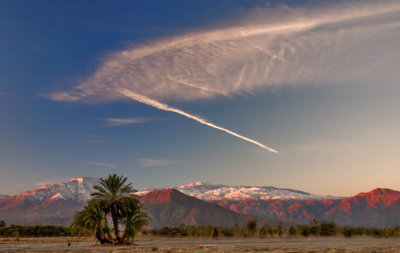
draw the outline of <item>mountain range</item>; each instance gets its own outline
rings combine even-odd
[[[340,225],[375,227],[396,226],[400,225],[400,192],[388,189],[382,189],[378,188],[366,193],[361,193],[351,197],[339,197],[315,195],[301,191],[289,189],[282,189],[269,186],[232,186],[207,184],[198,182],[187,185],[164,189],[141,189],[136,193],[140,198],[149,217],[151,227],[159,227],[177,225],[183,223],[193,225],[212,225],[225,226],[242,225],[251,219],[257,219],[260,225],[264,223],[273,224],[280,222],[287,224],[302,224],[307,223],[313,219],[320,220],[334,221]],[[95,185],[99,180],[95,178],[87,177],[83,178],[75,178],[63,183],[43,186],[31,191],[23,192],[13,196],[0,195],[0,220],[4,220],[9,224],[39,224],[68,225],[76,211],[81,210],[89,199]]]

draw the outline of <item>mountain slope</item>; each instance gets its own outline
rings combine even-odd
[[[151,227],[157,228],[182,224],[204,226],[208,225],[225,226],[244,225],[249,219],[255,219],[255,217],[240,214],[211,203],[208,203],[198,199],[186,195],[172,188],[168,189],[162,190],[155,190],[142,196],[141,200],[149,216]],[[267,219],[259,219],[260,222],[267,222]]]

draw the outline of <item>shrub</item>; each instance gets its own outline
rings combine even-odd
[[[295,228],[296,227],[290,226],[288,232],[289,236],[294,236],[298,233],[297,232]]]
[[[226,227],[228,228],[223,228],[222,231],[221,230],[223,236],[230,237],[234,236],[234,228],[230,228]]]
[[[249,233],[252,236],[254,236],[255,233],[257,228],[257,221],[255,220],[252,220],[248,221],[246,225]]]
[[[261,238],[265,238],[267,237],[268,229],[266,225],[265,225],[261,227],[259,231],[259,237]]]
[[[320,235],[325,236],[333,236],[337,234],[337,228],[336,224],[332,221],[333,222],[322,222],[320,226]]]
[[[310,235],[310,229],[308,225],[303,225],[298,227],[299,232],[302,236],[306,237]]]
[[[353,229],[350,227],[345,227],[342,229],[342,233],[344,236],[349,238],[352,237],[353,233]]]

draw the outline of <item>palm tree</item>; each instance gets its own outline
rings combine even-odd
[[[113,224],[117,243],[122,243],[121,238],[119,234],[119,222],[121,215],[121,211],[127,198],[131,198],[131,196],[135,191],[132,187],[130,183],[125,185],[127,178],[122,176],[118,176],[115,174],[107,176],[109,178],[104,178],[100,180],[99,185],[94,186],[94,189],[98,191],[91,194],[95,199],[103,201],[105,206],[105,209],[108,210],[111,216]]]
[[[135,191],[130,184],[126,184],[127,178],[114,174],[100,180],[98,185],[94,186],[95,192],[91,194],[94,198],[90,200],[84,210],[77,213],[71,226],[73,232],[77,231],[90,233],[94,234],[100,243],[125,244],[130,244],[134,237],[147,222],[147,215],[141,211],[141,204],[139,200],[136,196],[132,195]],[[114,228],[115,239],[111,235],[111,231],[108,226],[108,222],[110,217]],[[121,238],[120,234],[120,229],[119,224],[122,224],[125,229]]]

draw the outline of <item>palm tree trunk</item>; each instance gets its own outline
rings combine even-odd
[[[116,210],[112,207],[111,210],[111,217],[113,222],[114,230],[116,238],[116,242],[118,245],[121,241],[121,239],[119,235],[119,230],[118,219],[118,215]]]

